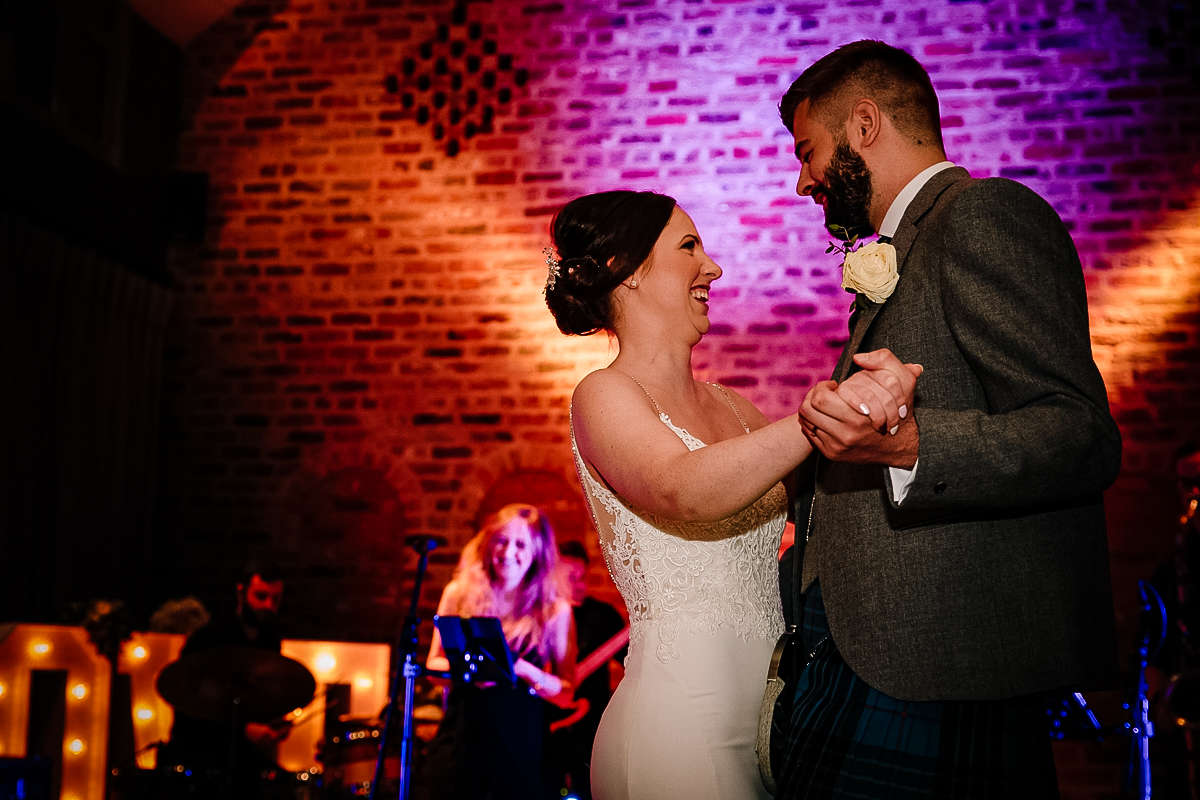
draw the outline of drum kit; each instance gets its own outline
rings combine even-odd
[[[164,798],[284,798],[302,800],[339,800],[369,795],[385,726],[381,719],[343,716],[326,723],[327,734],[316,755],[322,766],[298,774],[271,768],[253,776],[248,787],[246,771],[238,769],[236,747],[231,747],[228,761],[217,768],[193,766],[167,746],[160,748],[159,765],[153,789],[142,792],[123,792],[122,796],[152,796],[157,800]],[[316,695],[316,683],[310,671],[297,661],[269,651],[245,647],[223,647],[191,654],[167,666],[158,678],[157,690],[177,711],[208,722],[228,725],[231,731],[239,730],[246,722],[300,724],[308,719],[294,716],[294,710],[308,706]],[[381,778],[384,791],[395,795],[399,774],[399,747],[389,747]],[[127,775],[124,782],[128,785],[133,779]]]
[[[408,544],[420,554],[411,607],[403,623],[398,650],[399,663],[392,679],[389,701],[378,718],[367,719],[344,716],[326,724],[326,737],[317,756],[323,767],[292,774],[278,767],[248,770],[241,732],[247,723],[259,723],[281,728],[302,723],[294,711],[310,705],[316,694],[316,681],[305,665],[277,653],[249,647],[221,647],[190,654],[164,668],[157,680],[158,693],[179,712],[204,721],[228,726],[229,753],[222,764],[212,765],[187,764],[187,757],[169,744],[159,746],[158,768],[153,776],[135,775],[139,770],[114,770],[115,782],[131,788],[113,793],[124,800],[146,797],[156,800],[196,800],[211,798],[234,800],[341,800],[345,798],[407,797],[411,778],[413,742],[419,724],[432,722],[440,709],[415,708],[414,680],[425,671],[417,663],[417,604],[430,550],[445,542],[437,536],[409,537]]]

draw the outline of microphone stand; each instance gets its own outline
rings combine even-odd
[[[402,678],[404,687],[404,713],[401,744],[399,775],[399,800],[408,800],[411,777],[411,765],[413,730],[414,690],[415,680],[424,670],[415,660],[418,643],[418,623],[417,612],[422,585],[428,562],[428,554],[439,545],[439,537],[429,536],[412,536],[407,542],[419,555],[419,559],[409,612],[403,620],[397,651],[397,669],[392,678],[390,694],[372,782],[370,787],[369,800],[376,800],[384,770],[385,755]]]
[[[1122,787],[1124,796],[1142,800],[1150,800],[1152,792],[1152,780],[1149,744],[1155,733],[1153,723],[1149,717],[1148,687],[1145,676],[1147,666],[1161,649],[1166,631],[1166,611],[1159,594],[1148,581],[1138,581],[1142,612],[1139,627],[1140,644],[1136,655],[1132,656],[1135,667],[1135,697],[1124,706],[1130,709],[1132,720],[1123,726],[1130,738],[1128,756],[1123,772]]]

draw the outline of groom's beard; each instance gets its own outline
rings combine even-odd
[[[274,632],[278,623],[278,616],[276,612],[261,610],[256,611],[247,604],[242,608],[241,615],[245,624],[261,632]]]
[[[836,146],[829,165],[824,172],[825,214],[826,227],[835,224],[860,237],[869,235],[874,231],[869,219],[869,211],[873,190],[870,170],[861,155],[852,149],[844,138]]]

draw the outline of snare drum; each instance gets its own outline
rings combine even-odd
[[[350,719],[344,719],[322,746],[320,758],[324,766],[323,776],[326,789],[325,795],[329,800],[368,796],[374,775],[377,757],[383,733],[382,723],[375,719]],[[384,763],[384,786],[398,785],[399,773],[398,738],[394,736],[389,743],[388,753]]]

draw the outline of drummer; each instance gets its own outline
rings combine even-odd
[[[234,783],[241,785],[240,796],[254,797],[253,789],[264,772],[281,771],[275,762],[279,743],[290,733],[290,722],[280,721],[267,724],[250,721],[244,725],[235,747],[231,748],[229,727],[226,723],[201,720],[177,710],[169,744],[165,754],[168,764],[178,764],[226,777],[224,773],[231,760],[231,752],[235,754]],[[180,657],[220,647],[233,646],[255,648],[279,654],[282,645],[277,623],[284,588],[283,574],[276,564],[268,562],[248,563],[235,587],[236,603],[216,609],[209,622],[189,636]]]

